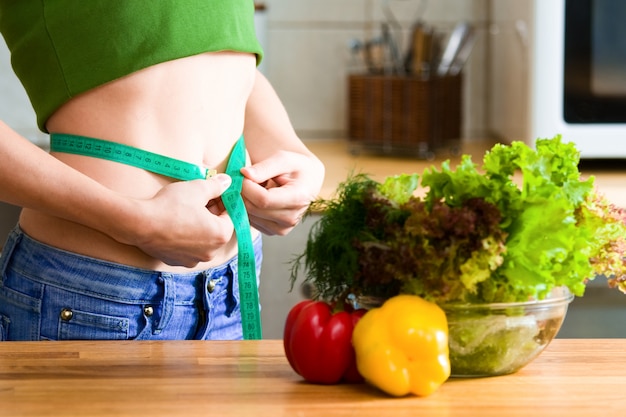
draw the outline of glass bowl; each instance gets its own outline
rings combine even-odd
[[[494,376],[514,373],[535,359],[548,345],[557,334],[562,324],[573,295],[565,288],[560,287],[555,289],[544,300],[511,303],[477,304],[447,304],[441,305],[448,319],[450,359],[453,377],[475,377]]]

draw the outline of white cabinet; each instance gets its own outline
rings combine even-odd
[[[307,218],[289,234],[285,236],[263,236],[263,247],[264,257],[259,287],[263,333],[264,339],[278,339],[282,338],[285,321],[288,312],[295,304],[304,299],[301,293],[300,288],[303,279],[299,276],[292,291],[290,282],[291,262],[294,258],[305,250],[306,241],[310,228],[319,217],[312,216]]]

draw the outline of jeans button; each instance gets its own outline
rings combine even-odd
[[[73,312],[71,309],[67,308],[63,308],[60,313],[60,316],[61,320],[66,321],[67,321],[71,320],[73,316]]]
[[[143,310],[145,315],[145,316],[149,317],[153,315],[154,311],[153,307],[151,306],[145,306]]]
[[[210,294],[211,293],[214,291],[216,285],[216,281],[215,279],[211,279],[207,284],[207,290]]]

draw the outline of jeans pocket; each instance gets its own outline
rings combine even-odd
[[[59,313],[58,340],[125,340],[129,338],[129,326],[130,320],[127,318],[87,312],[74,309],[65,308]]]
[[[33,341],[40,340],[40,329],[38,324],[40,320],[41,312],[41,301],[38,299],[5,286],[0,286],[0,325],[2,328],[0,338],[2,340],[10,340]],[[16,324],[9,329],[11,322]]]

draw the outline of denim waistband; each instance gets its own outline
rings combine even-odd
[[[100,297],[132,302],[150,301],[162,293],[164,284],[173,283],[176,287],[176,302],[192,301],[198,297],[198,291],[207,277],[225,275],[229,269],[237,275],[237,256],[218,266],[204,270],[181,273],[147,270],[78,254],[53,247],[33,239],[23,232],[17,225],[9,236],[3,250],[3,263],[0,267],[0,274],[4,275],[5,266],[10,263],[10,267],[34,280],[42,283],[92,294]],[[254,249],[257,254],[261,247],[261,236],[254,240]]]

